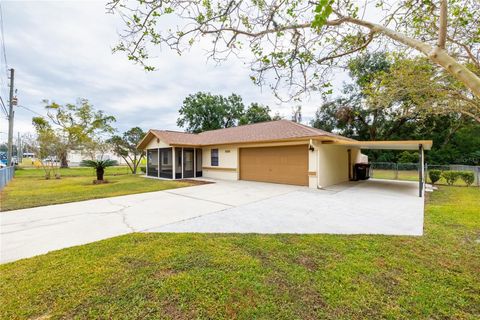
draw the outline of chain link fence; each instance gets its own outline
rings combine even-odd
[[[418,171],[419,167],[419,163],[403,163],[381,162],[372,162],[370,169],[370,177],[378,179],[403,180],[410,181],[419,181],[419,175]],[[475,179],[473,186],[480,186],[480,166],[456,165],[433,165],[425,164],[425,182],[430,183],[428,171],[433,169],[444,171],[454,170],[457,171],[469,171],[473,172]],[[437,184],[446,184],[445,178],[441,178]],[[460,178],[454,185],[465,185]]]
[[[0,190],[2,190],[14,176],[14,172],[15,170],[13,166],[9,166],[9,167],[0,168]]]

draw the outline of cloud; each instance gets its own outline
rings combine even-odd
[[[240,94],[247,104],[254,101],[269,105],[274,112],[278,111],[285,116],[290,116],[292,104],[280,104],[267,88],[261,89],[250,82],[248,69],[243,61],[233,58],[220,65],[209,62],[200,47],[180,56],[169,50],[156,50],[156,72],[145,72],[140,66],[132,64],[124,55],[110,53],[117,40],[117,31],[122,27],[119,17],[105,13],[104,2],[43,2],[3,2],[5,37],[9,66],[15,68],[19,103],[39,113],[43,113],[42,99],[54,100],[59,103],[73,102],[78,98],[88,98],[97,108],[115,116],[120,131],[139,125],[145,129],[154,128],[176,129],[177,111],[186,95],[201,91],[227,95],[234,92]],[[32,132],[31,119],[34,113],[18,107],[16,111],[15,132]],[[303,102],[304,119],[311,117],[320,100],[310,99]],[[5,132],[7,127],[6,121],[2,119],[0,132]],[[2,141],[6,138],[2,133]]]

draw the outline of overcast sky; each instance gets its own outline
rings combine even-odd
[[[165,129],[177,129],[176,122],[179,107],[186,95],[202,91],[226,95],[233,93],[241,94],[246,104],[257,102],[269,105],[273,111],[290,119],[293,103],[280,104],[268,88],[260,88],[254,85],[249,78],[249,70],[242,61],[233,58],[219,66],[207,61],[205,55],[199,50],[179,56],[166,49],[158,53],[155,64],[159,71],[146,73],[140,66],[132,64],[122,53],[112,54],[111,49],[116,43],[118,30],[123,26],[118,17],[105,13],[105,1],[30,1],[2,1],[5,41],[8,65],[16,70],[15,86],[18,90],[18,103],[44,115],[42,99],[48,99],[61,103],[74,102],[78,98],[88,98],[95,107],[117,117],[116,127],[121,131],[137,125],[146,130],[150,128]],[[36,114],[22,108],[16,108],[14,133],[32,132],[31,119]],[[319,96],[302,101],[303,119],[308,122],[319,104]],[[2,96],[6,102],[7,95],[5,66],[0,71],[2,79]],[[8,129],[6,119],[2,117],[0,139],[5,142]],[[334,84],[338,87],[346,76],[339,73]]]

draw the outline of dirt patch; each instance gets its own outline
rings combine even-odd
[[[154,263],[150,261],[143,259],[139,259],[134,257],[130,257],[126,256],[128,257],[121,257],[120,260],[122,263],[128,265],[129,268],[134,270],[140,268],[150,267],[154,265]]]
[[[157,271],[152,275],[156,278],[163,279],[179,274],[180,272],[176,270],[172,269],[162,269]]]
[[[316,271],[318,266],[317,265],[317,264],[313,258],[309,256],[301,256],[297,261],[297,262],[308,270],[311,271]]]
[[[187,179],[183,179],[179,180],[176,181],[186,182],[189,183],[193,185],[198,185],[211,184],[215,183],[215,182],[203,180]]]
[[[174,299],[172,300],[164,301],[162,304],[162,308],[166,316],[167,316],[172,319],[181,320],[192,319],[196,318],[196,312],[193,310],[184,310],[180,307],[181,303],[180,303]]]
[[[93,180],[93,184],[95,185],[102,184],[106,184],[110,182],[107,180]]]
[[[31,318],[29,319],[36,320],[44,320],[51,319],[51,315],[45,314],[47,315],[38,316],[40,317]]]

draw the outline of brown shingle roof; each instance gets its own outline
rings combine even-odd
[[[330,137],[343,140],[354,141],[354,140],[321,130],[287,120],[278,120],[222,129],[207,131],[197,134],[174,131],[162,130],[150,130],[149,133],[151,133],[161,140],[169,144],[186,145],[199,145],[197,146],[228,144],[285,140],[301,138]],[[139,148],[144,147],[144,141],[148,142],[147,135],[143,141],[139,143]]]

